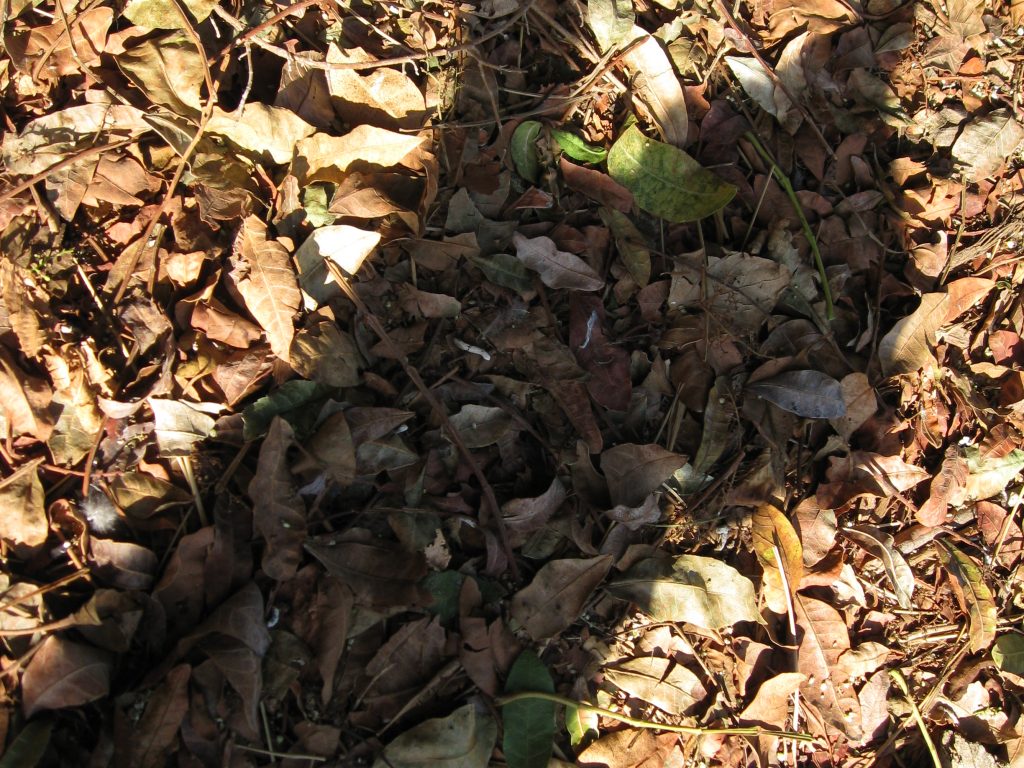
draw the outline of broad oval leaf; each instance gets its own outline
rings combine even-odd
[[[648,138],[635,125],[627,129],[611,148],[608,157],[608,170],[613,179],[631,191],[637,204],[641,209],[672,222],[680,223],[702,219],[724,208],[734,197],[736,189],[702,167],[685,152],[671,145]]]
[[[912,314],[900,320],[880,341],[878,351],[879,359],[884,373],[888,376],[904,373],[910,373],[936,363],[932,348],[935,342],[935,333],[945,321],[947,313],[948,295],[939,293],[929,293],[922,296],[921,304]]]
[[[509,768],[546,768],[551,755],[555,730],[555,703],[541,699],[524,699],[507,703],[502,710],[504,732],[502,748]],[[506,694],[528,691],[554,693],[554,684],[548,670],[533,651],[527,649],[518,656],[509,673],[505,688]]]
[[[685,622],[709,629],[717,630],[732,626],[741,621],[759,621],[753,583],[729,565],[715,559],[693,555],[683,555],[673,560],[666,558],[650,558],[640,561],[607,587],[612,595],[635,603],[656,621]]]
[[[476,704],[470,703],[456,710],[446,717],[427,720],[401,734],[385,747],[383,754],[372,764],[374,768],[487,768],[497,737],[497,724],[487,713],[477,711]]]
[[[604,668],[604,677],[617,687],[631,696],[641,699],[670,714],[683,716],[704,699],[707,693],[699,678],[687,668],[668,659],[648,656],[632,658],[621,664]]]
[[[92,646],[74,642],[57,635],[50,635],[43,641],[42,645],[32,658],[22,678],[22,705],[26,717],[32,717],[36,712],[82,705],[106,696],[109,691],[109,684],[112,665],[111,655]]]
[[[674,472],[686,465],[686,457],[667,450],[656,444],[643,445],[624,443],[604,451],[601,456],[600,465],[607,479],[612,504],[634,507],[639,506],[649,494],[672,476]]]
[[[530,585],[516,593],[512,599],[510,613],[536,641],[553,637],[570,626],[576,621],[589,597],[605,578],[612,563],[612,555],[603,555],[595,558],[554,560],[544,565],[537,573]]]
[[[783,410],[804,418],[833,419],[842,417],[847,411],[840,382],[816,370],[785,371],[771,378],[748,385],[747,392],[767,400]]]
[[[1002,635],[996,640],[992,650],[992,659],[1000,670],[1022,677],[1024,677],[1024,636],[1012,633]]]

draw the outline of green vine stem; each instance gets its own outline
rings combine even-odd
[[[817,239],[813,233],[790,181],[770,155],[753,132],[747,131],[743,135],[753,146],[762,159],[771,167],[772,174],[786,193],[801,222],[802,228],[811,248],[822,286],[823,295],[826,306],[826,319],[831,322],[834,318],[834,307],[830,288]]]
[[[538,691],[523,691],[500,697],[495,702],[499,707],[518,701],[532,699],[544,700],[590,712],[612,719],[637,728],[652,729],[695,736],[719,735],[756,736],[765,735],[805,742],[814,742],[814,737],[808,734],[780,731],[774,731],[758,727],[715,728],[657,723],[634,718],[600,707],[550,693]]]

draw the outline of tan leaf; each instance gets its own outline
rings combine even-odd
[[[349,387],[358,385],[361,380],[359,371],[363,366],[363,359],[351,335],[340,329],[335,322],[327,320],[299,331],[292,341],[290,349],[290,362],[295,371],[306,379],[334,387]]]
[[[633,93],[637,99],[650,114],[666,142],[681,148],[686,147],[688,131],[687,109],[681,85],[670,60],[658,39],[651,35],[645,35],[641,44],[629,47],[622,60],[632,76]]]
[[[860,372],[854,372],[844,377],[840,382],[841,389],[846,408],[846,413],[840,417],[830,420],[831,424],[843,438],[849,440],[853,433],[870,418],[874,415],[878,408],[877,396],[874,388],[866,375]]]
[[[301,304],[301,296],[292,265],[285,247],[278,240],[267,240],[267,226],[254,216],[249,216],[244,222],[235,240],[231,259],[232,269],[230,277],[245,303],[247,309],[263,328],[274,353],[286,363],[290,358],[290,346],[294,333],[294,319]]]
[[[861,525],[842,529],[844,534],[856,542],[872,555],[880,560],[887,575],[895,590],[900,607],[904,610],[910,610],[912,606],[912,598],[915,586],[915,578],[909,565],[894,545],[894,540],[891,535],[872,526]]]
[[[578,618],[591,594],[602,583],[612,564],[612,555],[603,555],[595,558],[555,560],[547,563],[538,571],[530,585],[516,593],[512,598],[510,612],[512,616],[534,640],[542,640],[554,637],[574,623]]]
[[[0,536],[18,549],[39,547],[46,542],[50,530],[45,510],[45,497],[43,487],[37,472],[39,460],[21,467],[12,474],[0,481],[0,509],[4,510],[4,522]]]
[[[201,109],[203,101],[200,92],[203,81],[203,62],[193,42],[183,32],[173,32],[159,37],[149,38],[119,54],[115,60],[124,73],[143,93],[151,102],[169,108],[173,114],[184,116],[196,116]]]
[[[398,128],[416,128],[420,126],[426,113],[426,107],[421,89],[402,71],[386,67],[377,67],[364,74],[352,69],[330,69],[327,74],[328,88],[333,98],[336,111],[347,124],[358,125],[366,123]],[[348,63],[373,61],[373,57],[361,48],[343,50],[333,43],[328,48],[326,60],[332,62]]]
[[[292,168],[302,187],[314,181],[326,181],[341,182],[350,165],[392,167],[400,164],[425,142],[424,138],[390,131],[368,125],[360,125],[340,138],[320,132],[296,143]]]
[[[56,417],[51,406],[53,395],[51,388],[44,380],[29,375],[19,367],[5,348],[0,347],[0,400],[14,435],[31,435],[42,441],[48,440],[56,421]]]
[[[235,112],[227,112],[217,107],[206,127],[206,133],[224,136],[237,146],[256,155],[265,157],[278,165],[285,165],[292,160],[295,144],[317,132],[314,127],[289,110],[256,102],[249,101],[244,106],[240,115]]]
[[[671,477],[674,472],[686,464],[686,457],[669,451],[655,444],[641,445],[625,443],[602,452],[600,465],[608,481],[609,490],[613,504],[623,504],[634,507],[640,505],[648,495]]]
[[[948,311],[949,297],[943,293],[923,294],[920,306],[910,315],[900,320],[880,341],[878,351],[879,359],[886,376],[904,373],[911,373],[936,363],[932,349],[935,343],[935,333],[945,321]]]
[[[784,730],[788,716],[791,696],[806,682],[806,677],[803,673],[790,672],[778,674],[762,683],[750,704],[739,715],[740,722],[754,723],[764,727]]]
[[[629,659],[622,663],[604,668],[604,678],[629,695],[652,704],[665,712],[675,715],[684,715],[704,699],[708,693],[697,676],[687,668],[668,659],[648,656]]]

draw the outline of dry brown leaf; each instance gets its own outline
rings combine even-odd
[[[301,303],[301,296],[287,249],[279,241],[268,239],[266,225],[254,216],[249,216],[244,222],[235,240],[231,259],[232,269],[229,274],[231,281],[242,297],[248,310],[266,332],[271,348],[277,356],[286,362],[290,359],[290,347],[294,333],[294,320]]]
[[[660,485],[671,477],[674,472],[686,464],[686,457],[667,450],[656,444],[641,445],[625,443],[608,449],[601,454],[600,466],[607,479],[609,490],[613,504],[622,504],[633,507],[639,506],[650,493],[658,489]]]
[[[687,668],[668,659],[649,656],[631,658],[604,668],[604,678],[629,695],[643,700],[672,715],[686,715],[708,695],[698,676]]]
[[[845,621],[839,612],[824,602],[799,594],[794,604],[798,629],[798,670],[808,678],[801,688],[802,696],[816,709],[827,725],[841,732],[854,742],[861,737],[860,705],[851,681],[839,665],[839,658],[850,649],[849,635]]]
[[[511,615],[533,639],[538,641],[554,637],[573,624],[578,618],[591,594],[602,583],[612,564],[612,555],[604,555],[588,559],[567,559],[550,561],[538,571],[530,585],[513,595],[510,607]]]
[[[278,581],[286,581],[294,576],[302,556],[302,547],[306,537],[306,509],[294,486],[287,460],[287,453],[293,442],[292,427],[281,417],[275,416],[260,450],[257,470],[249,486],[249,495],[253,502],[253,517],[254,529],[266,542],[262,560],[262,567],[267,576]]]
[[[537,272],[542,282],[549,287],[586,291],[598,291],[604,286],[604,280],[584,261],[573,254],[558,250],[555,244],[549,237],[541,236],[530,239],[516,232],[512,237],[516,250],[516,257],[528,268]]]
[[[91,646],[71,641],[59,635],[50,635],[42,643],[41,647],[34,653],[21,681],[22,695],[22,707],[26,717],[31,717],[38,712],[82,705],[108,695],[112,663],[111,654]]]
[[[30,375],[20,368],[5,348],[0,347],[0,401],[14,435],[31,435],[42,441],[48,440],[57,418],[51,405],[53,396],[51,388],[44,380]]]
[[[405,74],[397,69],[379,67],[370,70],[365,74],[349,69],[332,68],[327,74],[328,89],[334,101],[335,109],[342,120],[351,125],[371,124],[392,128],[419,128],[426,114],[426,107],[421,89]],[[345,63],[373,61],[373,57],[361,48],[343,50],[333,43],[328,48],[326,60],[331,63],[336,62]]]

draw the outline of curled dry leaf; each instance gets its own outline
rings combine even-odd
[[[880,560],[887,575],[894,588],[900,608],[904,610],[911,610],[912,600],[915,584],[914,575],[908,563],[896,549],[892,536],[872,526],[862,525],[842,529],[844,534]]]
[[[786,411],[805,418],[828,419],[837,419],[845,415],[846,407],[840,382],[816,370],[785,371],[769,379],[760,380],[747,386],[748,393],[766,400]]]
[[[383,753],[373,764],[373,768],[421,768],[426,764],[439,768],[486,768],[497,740],[498,729],[497,724],[487,712],[478,709],[476,704],[469,703],[445,717],[426,720],[398,736],[385,747]]]
[[[983,572],[974,560],[958,549],[943,541],[938,541],[938,552],[940,560],[954,578],[959,586],[969,618],[969,628],[970,648],[972,653],[977,653],[988,648],[995,638],[998,621],[997,609],[993,595],[985,581]]]
[[[666,142],[680,148],[686,146],[688,133],[687,109],[681,85],[670,60],[659,40],[651,35],[644,35],[642,42],[631,47],[621,59],[633,77],[632,86],[636,98],[650,114]],[[635,32],[643,32],[637,28]]]
[[[900,320],[880,341],[878,351],[879,358],[884,374],[889,375],[911,373],[937,363],[932,350],[936,342],[935,333],[947,320],[949,297],[943,293],[929,293],[922,296],[920,305],[912,314]]]
[[[625,443],[602,452],[600,465],[607,479],[612,502],[617,505],[621,504],[633,507],[639,506],[650,493],[656,490],[678,470],[686,464],[686,457],[667,450],[656,444],[641,445]]]

